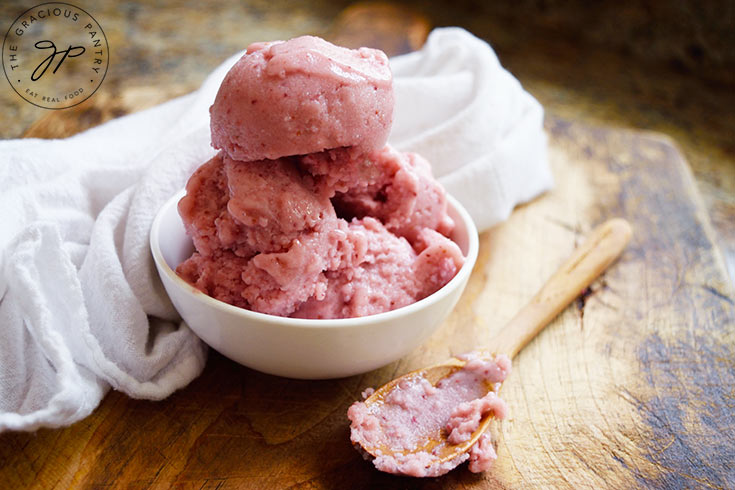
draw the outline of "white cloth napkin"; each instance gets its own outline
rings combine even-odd
[[[156,273],[148,247],[149,228],[159,207],[184,185],[191,172],[215,153],[209,144],[208,109],[226,72],[243,53],[238,53],[215,70],[198,91],[143,112],[124,117],[64,140],[0,140],[0,430],[27,430],[68,425],[89,415],[111,386],[135,398],[162,399],[200,375],[206,360],[206,347],[180,319],[166,295]],[[541,107],[499,63],[490,46],[461,29],[446,28],[434,30],[423,50],[391,60],[395,78],[396,108],[391,143],[400,149],[420,152],[431,161],[442,182],[468,209],[482,230],[507,217],[514,206],[551,187]]]

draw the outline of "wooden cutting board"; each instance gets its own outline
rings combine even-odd
[[[702,203],[686,163],[672,142],[661,135],[591,126],[550,116],[546,119],[556,189],[516,210],[508,221],[481,235],[480,256],[466,291],[452,315],[428,341],[406,358],[365,375],[330,381],[295,381],[262,374],[238,365],[212,351],[204,373],[188,387],[160,402],[134,400],[112,391],[90,417],[66,429],[0,434],[0,488],[134,487],[139,488],[618,488],[735,488],[735,300]],[[439,479],[417,480],[378,473],[351,448],[346,410],[366,386],[377,386],[405,372],[477,347],[490,347],[487,342],[539,288],[591,228],[614,215],[627,218],[634,228],[633,241],[616,264],[515,359],[513,373],[501,391],[512,411],[507,420],[492,427],[500,457],[492,470],[476,476],[463,467]],[[38,123],[29,134],[36,136],[65,136],[91,124],[135,110],[164,95],[152,90],[153,97],[94,97],[73,112],[63,111]]]

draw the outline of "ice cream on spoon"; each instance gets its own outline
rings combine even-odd
[[[347,412],[351,422],[351,441],[371,459],[378,470],[417,477],[440,476],[469,459],[471,471],[478,472],[489,469],[496,457],[487,429],[491,420],[505,418],[508,408],[498,396],[500,386],[510,372],[510,360],[619,256],[631,237],[631,226],[623,219],[613,219],[594,229],[584,244],[577,249],[528,304],[503,329],[490,345],[498,355],[487,353],[475,353],[451,359],[443,363],[406,374],[369,393],[365,401],[353,404]]]

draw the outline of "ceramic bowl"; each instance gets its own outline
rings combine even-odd
[[[184,194],[184,190],[166,202],[155,217],[150,234],[150,244],[154,260],[164,286],[176,309],[187,324],[204,342],[232,360],[262,372],[286,377],[304,379],[321,379],[343,377],[373,370],[403,357],[425,341],[442,323],[454,307],[466,285],[478,254],[478,237],[476,228],[466,210],[450,195],[448,210],[456,225],[452,238],[459,246],[466,258],[464,265],[450,282],[433,294],[413,304],[392,311],[359,318],[318,320],[287,318],[254,312],[227,304],[204,294],[181,279],[174,271],[177,265],[190,256],[194,249],[177,211],[177,202]]]

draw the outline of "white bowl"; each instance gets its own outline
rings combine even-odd
[[[466,258],[464,265],[453,279],[437,292],[413,304],[392,311],[359,318],[320,320],[287,318],[254,312],[230,305],[208,296],[182,280],[174,271],[177,265],[190,256],[194,250],[177,210],[177,203],[183,195],[183,190],[165,203],[154,220],[150,235],[150,244],[154,260],[163,284],[177,311],[195,333],[207,344],[232,360],[265,373],[300,379],[322,379],[348,376],[369,371],[399,359],[421,344],[443,322],[457,302],[468,280],[478,254],[477,230],[466,210],[450,195],[448,210],[456,225],[452,238],[459,246]]]

